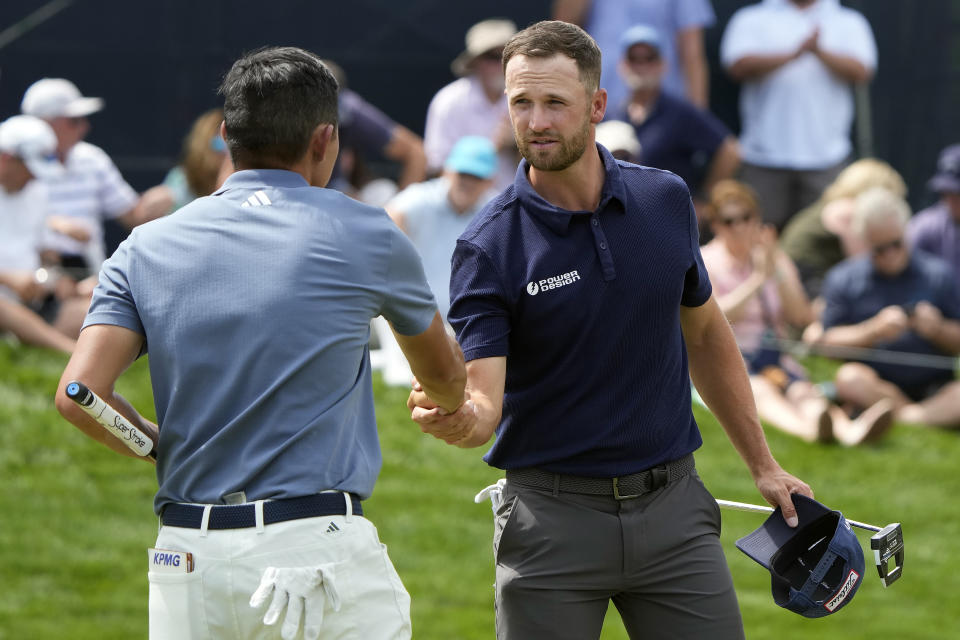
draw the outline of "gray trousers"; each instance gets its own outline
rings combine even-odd
[[[816,201],[848,163],[846,159],[836,165],[818,170],[797,170],[772,168],[743,163],[740,169],[740,179],[756,191],[759,199],[763,221],[774,225],[780,232],[794,215]]]
[[[613,498],[536,489],[507,482],[495,521],[494,552],[496,560],[496,628],[498,640],[585,640],[598,638],[610,599],[617,608],[631,639],[667,639],[739,640],[744,637],[739,607],[719,537],[721,512],[695,472],[642,497],[620,501]]]

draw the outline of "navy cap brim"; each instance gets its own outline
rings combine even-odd
[[[793,494],[792,499],[797,512],[799,521],[798,528],[791,528],[784,519],[779,506],[760,527],[748,535],[736,541],[737,548],[767,569],[772,569],[772,559],[776,552],[794,536],[800,528],[833,511],[818,502],[799,494]]]

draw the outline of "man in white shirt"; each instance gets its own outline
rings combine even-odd
[[[52,215],[49,225],[55,233],[50,233],[45,241],[46,248],[56,253],[62,266],[96,273],[105,257],[102,226],[104,220],[114,219],[129,229],[144,221],[137,207],[139,195],[123,178],[114,163],[102,149],[83,140],[90,128],[88,116],[101,110],[105,104],[101,98],[84,97],[72,82],[61,78],[44,78],[31,85],[25,93],[21,105],[22,113],[44,119],[53,130],[58,140],[56,153],[66,170],[56,178],[40,178],[48,188]]]
[[[441,170],[455,143],[464,136],[482,136],[491,140],[498,149],[500,158],[494,183],[497,188],[504,188],[512,183],[519,159],[512,134],[504,91],[504,78],[501,66],[501,55],[504,45],[517,32],[513,21],[502,19],[488,19],[473,25],[466,34],[466,49],[451,63],[451,70],[461,78],[440,89],[430,102],[425,125],[424,148],[427,156],[428,170],[436,172]]]
[[[789,217],[818,198],[851,157],[850,129],[854,114],[853,85],[867,83],[876,71],[876,46],[869,24],[859,12],[841,6],[838,0],[766,0],[736,11],[721,38],[720,61],[734,79],[743,83],[740,98],[742,128],[740,142],[743,159],[742,178],[758,192],[766,220],[782,229]]]
[[[40,268],[39,249],[48,207],[46,190],[37,178],[55,178],[64,170],[55,157],[57,141],[55,134],[42,120],[28,116],[14,116],[0,124],[0,237],[4,238],[0,246],[0,331],[9,331],[24,342],[68,352],[72,351],[75,341],[64,332],[47,323],[32,307],[40,308],[40,302],[56,289],[65,298],[60,304],[46,307],[55,326],[65,329],[71,322],[78,329],[87,305],[79,297],[71,294],[76,292],[76,286],[65,280],[58,283],[56,273]]]

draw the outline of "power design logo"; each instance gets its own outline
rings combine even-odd
[[[541,292],[553,290],[580,280],[581,277],[576,269],[569,272],[537,281],[532,281],[527,284],[526,290],[529,295],[534,296]]]

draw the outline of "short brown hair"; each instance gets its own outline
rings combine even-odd
[[[516,55],[540,58],[547,58],[558,54],[562,54],[574,60],[578,68],[580,81],[588,91],[596,91],[599,87],[601,71],[601,52],[594,39],[578,26],[562,21],[541,21],[529,26],[513,36],[503,49],[502,64],[504,72],[510,59]]]

